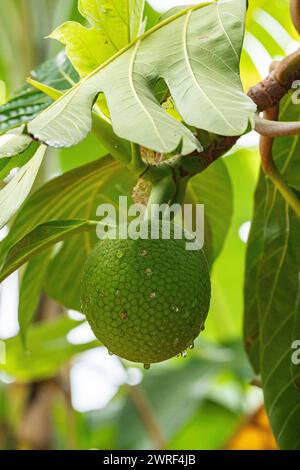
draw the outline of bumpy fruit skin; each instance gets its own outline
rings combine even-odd
[[[110,352],[130,361],[148,364],[166,360],[181,353],[191,345],[202,329],[207,316],[210,302],[210,280],[207,262],[203,251],[186,251],[186,239],[174,240],[172,235],[170,240],[157,239],[139,240],[112,240],[106,239],[99,241],[87,259],[84,269],[81,293],[82,309],[96,336],[107,348]],[[174,234],[174,227],[171,223],[171,234]],[[159,237],[161,230],[156,227]]]

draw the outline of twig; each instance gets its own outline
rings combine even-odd
[[[278,137],[291,136],[300,135],[300,122],[282,122],[274,121],[262,118],[257,116],[255,123],[255,129],[260,135],[273,138]]]
[[[261,82],[249,89],[248,95],[254,102],[257,106],[257,110],[260,112],[273,107],[277,105],[288,92],[291,88],[294,81],[300,78],[300,49],[289,55],[277,63],[273,63],[269,75]]]
[[[269,75],[261,82],[249,89],[248,95],[257,106],[258,113],[270,109],[279,104],[281,100],[291,89],[294,81],[300,78],[300,49],[286,57],[281,62],[272,62]],[[237,136],[229,137],[215,135],[215,137],[207,148],[201,153],[195,152],[183,158],[180,165],[182,168],[187,167],[186,162],[192,159],[204,159],[209,165],[229,151],[236,143],[240,139]],[[181,177],[192,176],[198,173],[196,166],[194,171],[182,171]]]
[[[290,0],[290,10],[291,18],[295,27],[300,36],[300,0]]]
[[[133,386],[128,385],[129,395],[144,426],[154,445],[155,449],[160,450],[166,449],[167,443],[160,428],[160,426],[153,411],[151,404],[145,392],[139,385]],[[119,357],[119,362],[121,366],[127,375],[127,369],[123,361]]]
[[[272,153],[273,147],[273,138],[271,137],[262,136],[260,140],[260,149],[262,165],[264,171],[267,176],[271,180],[286,202],[294,211],[298,218],[300,219],[300,201],[296,194],[284,181],[274,162]],[[275,120],[278,118],[279,106],[277,106],[269,110],[265,111],[264,115],[266,119]]]
[[[162,450],[166,448],[167,444],[165,439],[161,432],[160,427],[153,413],[153,411],[147,397],[143,391],[139,386],[130,386],[129,389],[130,396],[148,433],[154,443],[155,449]]]
[[[273,137],[262,136],[260,140],[260,150],[262,167],[266,174],[269,175],[273,169],[274,165],[272,154],[273,144]],[[277,120],[280,107],[276,106],[264,112],[265,119],[272,120]]]
[[[138,175],[141,175],[147,169],[147,165],[143,160],[141,154],[141,149],[139,145],[134,143],[131,143],[131,160],[129,164],[128,163],[128,168]]]
[[[288,89],[290,88],[292,83],[295,79],[295,75],[298,75],[300,70],[300,48],[293,53],[289,55],[279,62],[277,66],[272,73],[273,73],[276,80],[283,85],[288,87]]]

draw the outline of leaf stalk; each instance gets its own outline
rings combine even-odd
[[[293,136],[300,135],[300,122],[282,122],[274,121],[262,118],[257,115],[255,125],[255,129],[260,135],[273,138],[278,137]]]
[[[294,190],[287,185],[284,180],[282,176],[278,170],[273,159],[273,138],[271,137],[262,136],[260,142],[260,151],[261,155],[262,167],[266,175],[273,183],[276,188],[280,193],[288,205],[292,208],[299,219],[300,219],[300,200]],[[277,119],[279,111],[279,105],[269,110],[264,113],[265,117],[273,120]]]

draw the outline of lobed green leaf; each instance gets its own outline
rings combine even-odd
[[[250,349],[250,357],[257,371],[261,374],[266,407],[275,436],[281,449],[300,449],[300,393],[297,380],[300,371],[292,363],[293,343],[299,333],[300,301],[300,256],[299,243],[300,221],[270,181],[265,181],[262,175],[257,192],[256,205],[248,252],[247,269],[245,288],[245,302],[246,306],[245,329],[246,342]],[[299,189],[299,136],[286,138],[275,138],[273,150],[274,160],[286,183],[295,189]],[[298,119],[298,107],[291,101],[291,94],[282,102],[279,120]]]
[[[91,108],[100,92],[105,93],[114,130],[118,136],[145,146],[162,153],[170,153],[181,145],[183,154],[189,153],[200,147],[192,132],[183,124],[164,111],[155,97],[153,86],[158,79],[163,78],[167,84],[178,111],[188,125],[223,135],[242,135],[253,123],[256,106],[243,92],[239,74],[239,63],[244,31],[244,20],[246,9],[246,1],[230,0],[226,2],[215,2],[209,5],[198,5],[190,7],[163,21],[118,53],[76,85],[59,100],[30,122],[28,129],[36,138],[54,147],[72,146],[82,140],[90,130],[92,125]]]

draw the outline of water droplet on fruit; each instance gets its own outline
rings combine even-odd
[[[157,293],[153,292],[149,294],[151,295],[149,297],[152,299],[156,298],[156,294]]]
[[[149,370],[151,366],[151,364],[147,363],[144,364],[144,369]]]
[[[124,255],[124,254],[121,250],[117,250],[116,254],[117,258],[121,259]]]
[[[192,342],[189,347],[190,349],[194,349],[194,342]]]
[[[147,250],[143,250],[140,252],[140,256],[146,256],[148,254]]]
[[[145,273],[148,277],[152,276],[153,272],[151,268],[147,268],[145,271]]]
[[[186,350],[182,352],[181,355],[182,358],[186,358],[187,356],[187,351]]]
[[[117,297],[120,293],[119,289],[117,289],[116,291],[116,295]]]

